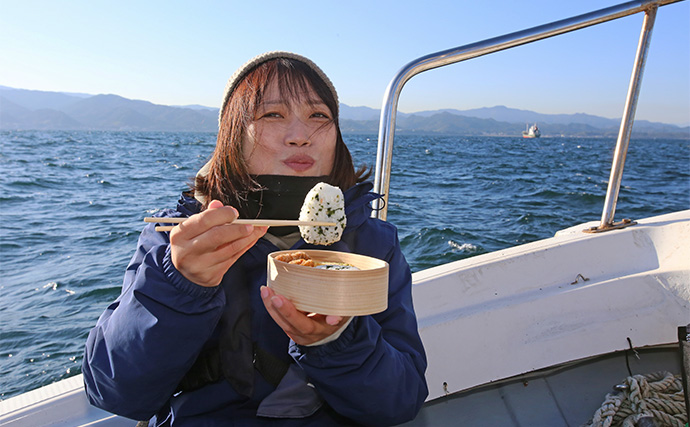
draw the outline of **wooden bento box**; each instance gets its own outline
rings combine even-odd
[[[375,258],[362,255],[342,252],[321,250],[286,250],[268,254],[267,285],[277,293],[289,298],[298,310],[328,315],[352,316],[373,314],[381,312],[387,308],[388,296],[388,280],[389,266],[387,262]],[[305,253],[317,264],[347,264],[358,268],[358,270],[346,270],[324,269],[295,264],[277,260],[276,257],[283,254],[293,254],[297,252]]]

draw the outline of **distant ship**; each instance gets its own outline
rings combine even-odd
[[[539,138],[541,135],[540,131],[536,123],[535,124],[524,131],[522,133],[523,138]]]

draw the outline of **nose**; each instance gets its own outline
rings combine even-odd
[[[285,140],[287,145],[300,147],[303,146],[308,145],[312,142],[310,140],[311,132],[307,124],[298,118],[293,118],[288,125],[286,131]]]

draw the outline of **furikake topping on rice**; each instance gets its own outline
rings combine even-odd
[[[344,204],[344,197],[341,190],[337,187],[322,182],[315,185],[306,196],[305,200],[300,213],[299,220],[306,221],[315,221],[336,222],[335,226],[299,226],[302,238],[308,243],[319,245],[330,245],[340,240],[343,231],[346,225],[346,218]]]

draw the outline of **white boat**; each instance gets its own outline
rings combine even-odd
[[[419,416],[407,425],[422,426],[460,425],[473,426],[571,426],[584,424],[593,416],[612,387],[631,375],[665,370],[679,376],[690,358],[690,343],[686,328],[690,321],[690,209],[646,219],[613,221],[640,81],[656,9],[674,0],[630,2],[512,34],[426,56],[406,65],[391,82],[384,98],[379,135],[375,187],[388,200],[395,113],[400,92],[406,81],[420,72],[638,13],[646,14],[612,168],[601,221],[592,221],[555,232],[555,237],[434,267],[413,274],[413,297],[429,362],[426,378],[431,393]],[[133,425],[133,421],[113,415],[88,405],[79,375],[0,402],[0,426],[80,425],[103,426]],[[374,214],[386,220],[386,202]]]
[[[522,132],[523,139],[524,138],[539,138],[541,135],[541,133],[536,123],[528,128],[526,124],[526,130]]]

